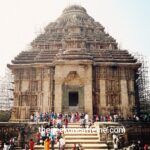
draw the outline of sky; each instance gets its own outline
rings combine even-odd
[[[101,23],[105,28],[106,32],[107,32],[116,39],[119,45],[122,49],[126,49],[130,52],[137,52],[147,57],[145,58],[150,61],[150,8],[150,0],[0,0],[0,62],[0,76],[4,76],[5,71],[7,64],[10,64],[12,59],[16,56],[22,51],[28,49],[31,41],[39,34],[41,33],[44,28],[49,22],[54,21],[60,16],[64,8],[70,5],[75,4],[81,5],[86,8],[87,12],[91,16],[97,21]]]

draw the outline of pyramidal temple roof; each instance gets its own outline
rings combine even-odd
[[[116,40],[107,33],[105,32],[104,28],[100,23],[95,21],[92,17],[88,15],[86,9],[81,6],[76,5],[72,5],[64,9],[61,16],[54,22],[50,22],[45,28],[44,32],[34,39],[31,43],[31,50],[22,51],[12,62],[14,64],[21,64],[44,63],[52,63],[56,59],[91,59],[95,62],[110,62],[131,63],[136,63],[136,60],[129,54],[127,50],[119,50],[117,44]]]

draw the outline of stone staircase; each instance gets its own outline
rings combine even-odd
[[[79,123],[69,123],[68,128],[64,131],[64,136],[66,145],[65,148],[67,150],[72,150],[74,144],[81,144],[84,149],[85,150],[99,150],[97,149],[104,150],[108,150],[108,147],[106,143],[102,142],[100,142],[99,137],[99,135],[95,132],[88,132],[92,130],[89,130],[86,128],[81,128],[81,127]],[[40,145],[41,146],[35,146],[35,150],[44,150],[44,147]],[[79,130],[76,132],[70,132],[70,129],[71,131],[73,130],[77,130],[75,129]],[[85,132],[84,132],[80,129],[84,129]],[[55,148],[58,148],[56,143]],[[96,128],[93,126],[92,126],[92,129]],[[67,129],[68,129],[69,132],[67,132]]]

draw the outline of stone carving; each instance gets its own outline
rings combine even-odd
[[[71,71],[67,77],[67,79],[68,81],[73,80],[78,77],[77,72],[75,71]]]
[[[73,22],[75,25],[78,21],[77,16],[75,15],[73,15]]]
[[[112,44],[109,44],[109,49],[112,50],[113,48]]]
[[[76,71],[71,71],[67,76],[64,81],[64,84],[68,85],[72,84],[70,85],[81,85],[79,86],[83,85],[83,82],[79,76]]]
[[[28,107],[27,101],[28,103],[28,96],[26,95],[22,95],[21,98],[21,106],[26,106],[27,105]]]
[[[85,48],[85,43],[86,42],[82,41],[81,46],[81,48]]]
[[[11,118],[13,119],[17,119],[18,115],[18,108],[15,108],[15,106],[12,110]]]
[[[38,81],[32,81],[31,84],[31,91],[38,91]]]
[[[106,102],[107,100],[107,105],[113,106],[120,105],[120,86],[119,81],[115,80],[107,80],[106,83],[106,88],[107,98]]]
[[[31,104],[31,106],[37,106],[37,96],[36,95],[32,95]]]
[[[94,45],[92,44],[90,44],[90,49],[93,50],[94,50]]]
[[[62,44],[62,49],[66,49],[66,45],[67,47],[65,40],[63,39],[61,40]]]

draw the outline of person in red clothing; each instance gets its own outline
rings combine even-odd
[[[76,144],[74,144],[72,150],[76,150]]]
[[[77,111],[76,116],[76,122],[79,122],[80,118],[79,114],[78,113]]]
[[[40,144],[41,133],[40,135],[39,131],[36,135],[37,143],[37,145]]]
[[[148,145],[146,143],[144,146],[144,150],[148,150]]]
[[[29,144],[29,148],[30,150],[34,150],[34,146],[35,144],[33,140],[34,139],[30,139]]]
[[[65,127],[66,129],[68,125],[68,121],[67,116],[64,120]]]

